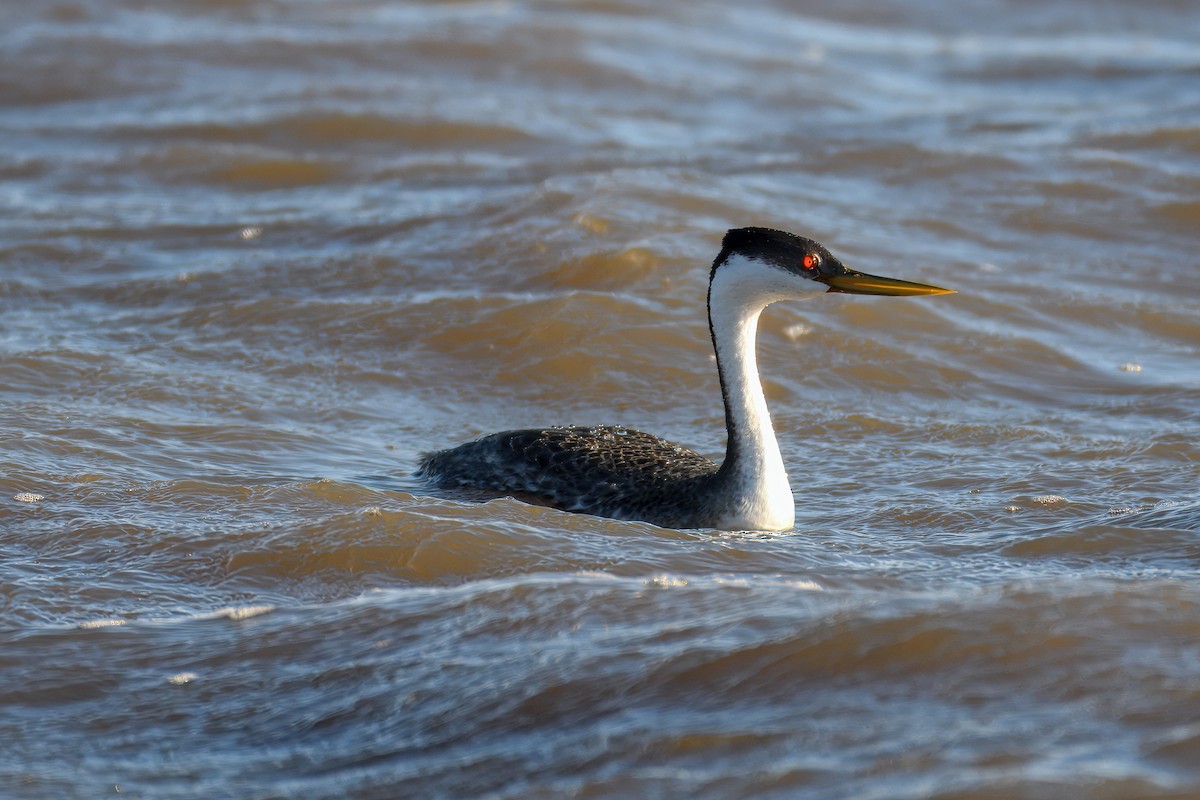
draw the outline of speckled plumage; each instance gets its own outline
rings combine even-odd
[[[669,527],[692,527],[704,525],[698,518],[711,517],[714,525],[718,515],[711,508],[713,498],[703,488],[719,471],[718,465],[693,451],[653,435],[616,426],[581,427],[572,426],[508,431],[492,434],[448,450],[424,456],[417,475],[434,480],[439,485],[493,490],[531,496],[562,510],[592,513],[614,518],[642,520]]]
[[[784,530],[794,525],[795,504],[760,382],[755,355],[755,338],[761,310],[776,301],[814,297],[827,292],[893,295],[942,294],[949,290],[850,271],[818,243],[783,231],[752,227],[728,230],[709,276],[708,315],[726,413],[727,451],[720,466],[690,450],[650,434],[618,427],[556,427],[502,432],[423,457],[417,474],[440,486],[469,488],[495,494],[510,494],[566,510],[615,518],[643,520],[667,527]]]

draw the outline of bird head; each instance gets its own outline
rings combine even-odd
[[[756,227],[730,229],[724,237],[722,248],[714,263],[710,281],[715,281],[722,271],[736,276],[746,292],[761,296],[765,302],[807,297],[827,292],[891,296],[911,296],[949,294],[955,291],[935,286],[868,274],[849,269],[823,246],[813,240],[783,231]]]

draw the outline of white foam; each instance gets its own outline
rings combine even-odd
[[[122,626],[126,624],[126,620],[120,619],[99,619],[86,621],[78,624],[79,629],[98,629]]]
[[[213,612],[213,616],[218,617],[224,617],[232,620],[239,621],[269,613],[275,610],[276,607],[268,604],[261,605],[230,607],[220,608]]]
[[[688,580],[682,577],[663,573],[648,578],[645,582],[647,586],[666,587],[679,587],[688,585]]]
[[[824,587],[814,581],[807,579],[796,579],[786,581],[787,585],[793,588],[809,591],[825,591]]]
[[[809,326],[802,323],[797,323],[788,326],[783,329],[783,333],[786,338],[794,342],[811,333],[813,329]]]

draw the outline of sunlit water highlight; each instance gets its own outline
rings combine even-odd
[[[0,795],[18,797],[803,797],[823,798],[1186,797],[1200,791],[1200,445],[1200,263],[1200,17],[1174,2],[826,4],[574,2],[314,3],[265,1],[164,3],[70,1],[8,5],[0,37],[0,735]],[[770,309],[760,335],[760,365],[798,503],[797,530],[781,534],[676,531],[433,492],[409,477],[420,453],[499,429],[558,423],[633,425],[719,457],[723,419],[703,308],[707,269],[726,227],[772,225],[815,237],[860,270],[954,287],[960,294],[931,301],[832,297]]]

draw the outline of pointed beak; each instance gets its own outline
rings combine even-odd
[[[844,274],[816,278],[829,286],[828,292],[872,295],[897,296],[913,296],[951,294],[957,291],[936,286],[849,271]]]

